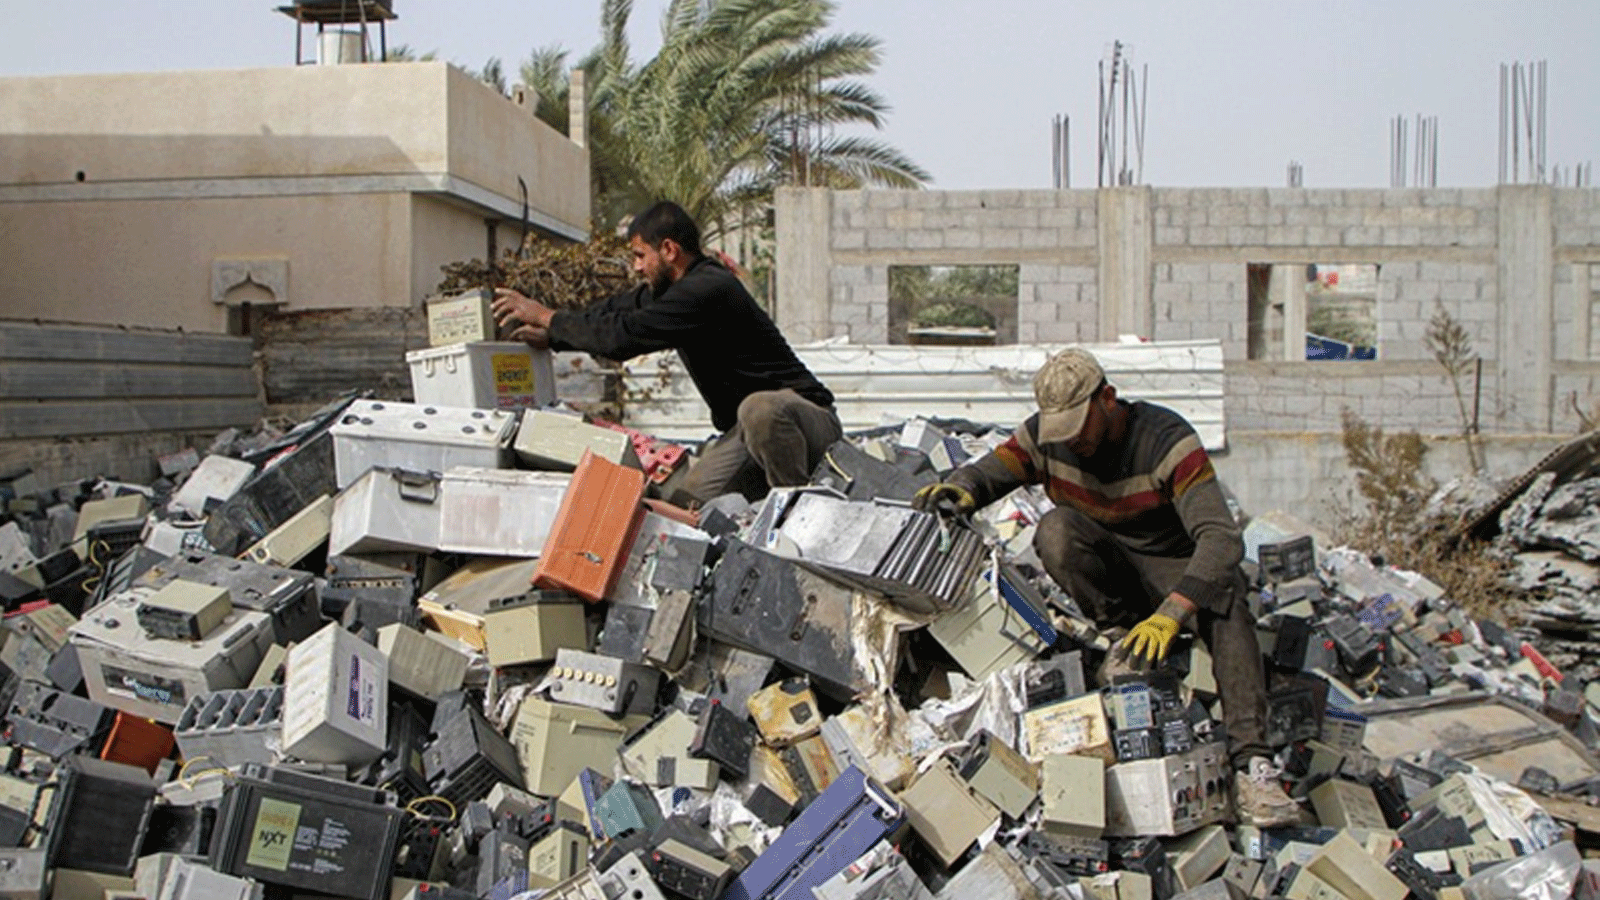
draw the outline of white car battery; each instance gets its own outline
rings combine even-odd
[[[329,556],[391,551],[432,553],[440,541],[441,518],[439,501],[440,477],[437,473],[381,468],[369,470],[335,497],[329,528]]]
[[[69,629],[70,642],[77,650],[89,698],[106,706],[169,724],[176,723],[194,695],[247,686],[274,638],[270,614],[235,606],[219,626],[197,642],[149,638],[137,620],[138,607],[158,589],[151,587],[135,587],[112,596]]]
[[[477,288],[454,295],[431,297],[425,301],[428,319],[429,344],[435,348],[471,341],[492,341],[496,335],[496,325],[492,311],[493,292],[485,288]]]
[[[531,409],[524,413],[513,447],[517,457],[524,464],[537,469],[569,472],[574,470],[586,451],[616,464],[641,468],[629,434],[587,423],[580,416],[551,411]]]
[[[332,623],[290,650],[286,666],[282,745],[285,755],[313,762],[356,764],[372,760],[383,753],[387,744],[388,657],[380,650],[343,629],[336,623]]]
[[[1224,745],[1214,743],[1201,745],[1183,754],[1114,764],[1105,770],[1105,836],[1174,836],[1188,833],[1206,824],[1222,821],[1228,813],[1231,780]]]
[[[255,472],[255,466],[250,463],[217,454],[212,454],[205,457],[178,489],[168,504],[168,510],[186,512],[198,517],[204,517],[209,511],[208,504],[219,504],[233,495]]]
[[[335,477],[338,488],[345,488],[373,467],[399,467],[408,470],[442,472],[454,466],[509,467],[511,438],[516,426],[516,415],[507,411],[356,399],[329,430],[334,442]]]
[[[551,353],[547,350],[536,350],[520,342],[471,341],[407,352],[405,358],[409,366],[415,403],[484,409],[514,410],[547,406],[555,401],[554,374]]]
[[[455,467],[443,473],[440,484],[440,525],[438,547],[441,551],[490,556],[536,557],[541,553],[571,479],[568,474],[473,467]]]

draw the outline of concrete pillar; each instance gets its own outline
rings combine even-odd
[[[775,193],[776,287],[772,313],[775,321],[790,342],[799,344],[832,336],[830,273],[831,265],[831,224],[832,192],[825,188],[779,187]]]
[[[1554,323],[1552,188],[1542,185],[1500,185],[1498,189],[1498,262],[1499,328],[1495,364],[1498,388],[1498,418],[1501,431],[1548,432],[1553,426],[1553,381]]]
[[[1281,349],[1277,358],[1285,360],[1304,360],[1306,345],[1306,317],[1307,313],[1305,264],[1277,264],[1272,266],[1269,287],[1269,307],[1274,311],[1282,309],[1276,318],[1281,325]]]
[[[1100,301],[1099,341],[1114,341],[1122,334],[1134,334],[1153,339],[1155,319],[1152,291],[1151,253],[1153,238],[1151,210],[1152,190],[1147,186],[1101,188],[1097,193],[1099,244],[1098,290]]]

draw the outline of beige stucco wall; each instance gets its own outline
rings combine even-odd
[[[287,258],[289,308],[391,305],[411,302],[410,195],[394,193],[265,198],[18,204],[0,203],[0,235],[7,261],[0,268],[0,317],[163,327],[212,332],[226,331],[227,311],[211,300],[211,277],[214,258]]]
[[[227,310],[213,302],[212,273],[217,260],[286,260],[288,309],[417,304],[437,286],[442,263],[484,255],[489,220],[497,220],[501,248],[519,235],[523,198],[516,179],[526,183],[529,221],[534,228],[581,239],[588,231],[589,203],[588,153],[517,105],[455,68],[437,63],[417,63],[0,79],[0,316],[221,331],[227,328]],[[256,300],[265,293],[252,287],[242,293]]]

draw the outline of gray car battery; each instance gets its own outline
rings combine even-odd
[[[1039,768],[986,729],[978,732],[960,763],[959,772],[975,792],[989,801],[1011,818],[1019,820],[1038,795],[1040,785]]]
[[[285,645],[304,639],[318,629],[322,622],[313,576],[305,572],[213,554],[190,552],[155,565],[134,581],[134,585],[161,588],[174,581],[181,580],[227,589],[233,607],[265,613],[269,616],[273,642]]]
[[[509,468],[510,446],[517,419],[512,412],[371,400],[354,400],[328,431],[333,436],[335,477],[338,488],[346,488],[371,468],[396,466],[440,472],[455,466]]]
[[[650,667],[580,650],[565,647],[557,650],[554,664],[544,683],[548,688],[551,699],[603,711],[609,714],[648,714],[653,710],[660,681],[660,672]]]
[[[175,640],[199,640],[221,623],[232,607],[229,589],[178,579],[166,584],[139,605],[136,614],[139,623],[151,637]]]
[[[919,489],[937,480],[937,474],[930,470],[914,473],[903,467],[875,458],[850,441],[842,439],[829,447],[812,473],[811,484],[830,488],[854,501],[869,501],[881,498],[909,502]]]
[[[671,838],[658,842],[651,852],[648,863],[650,872],[656,882],[675,894],[693,900],[718,900],[733,874],[732,868],[726,863],[681,841]]]
[[[804,491],[771,502],[786,504],[783,512],[773,515],[774,529],[765,535],[763,547],[858,588],[876,592],[913,611],[927,613],[945,611],[961,604],[969,595],[972,582],[988,556],[984,541],[971,530],[948,523],[935,514],[915,511],[905,506],[872,502],[853,502],[818,491]]]
[[[721,768],[742,779],[750,771],[750,757],[756,742],[756,729],[742,711],[736,711],[713,699],[705,703],[698,716],[695,733],[688,748],[691,756],[715,761]]]
[[[707,789],[714,787],[720,771],[713,760],[691,758],[689,750],[696,732],[696,721],[682,710],[670,707],[621,745],[619,754],[624,770],[638,781],[651,786],[686,786]]]
[[[47,867],[46,852],[43,848],[28,849],[22,848],[0,848],[0,898],[7,900],[42,900],[45,896],[45,883]]]
[[[437,471],[396,467],[373,467],[365,472],[336,496],[330,522],[329,553],[334,555],[403,552],[431,553],[438,549],[441,535],[440,488],[442,477]]]
[[[1201,826],[1222,820],[1228,813],[1230,774],[1225,749],[1219,744],[1204,744],[1185,754],[1115,764],[1106,770],[1105,789],[1105,835],[1112,836],[1156,835],[1171,836],[1188,833]]]
[[[114,711],[107,706],[31,681],[25,681],[18,685],[7,712],[4,738],[12,744],[33,749],[57,759],[82,751],[97,752],[113,723]]]
[[[401,609],[413,609],[418,592],[419,557],[414,554],[381,554],[374,556],[332,556],[327,561],[325,576],[319,590],[319,603],[325,617],[336,619],[341,617],[346,607],[357,599]]]
[[[575,597],[564,592],[527,590],[528,583],[520,586],[525,593],[489,600],[489,610],[483,615],[483,629],[489,662],[494,667],[548,662],[559,657],[564,648],[581,648],[587,645],[587,629],[583,604]],[[580,702],[561,695],[562,702]]]
[[[714,639],[771,656],[794,669],[811,675],[816,688],[844,700],[869,687],[849,643],[855,603],[853,592],[793,563],[731,538],[713,574],[709,602],[703,601],[698,608],[700,629]]]
[[[890,844],[884,843],[876,846],[836,875],[811,889],[817,900],[934,900],[934,895],[916,874],[904,857]]]
[[[183,711],[174,728],[176,741],[185,759],[205,758],[220,766],[230,767],[252,762],[265,765],[272,761],[273,754],[268,738],[275,740],[281,732],[283,709],[283,689],[280,685],[271,687],[225,690],[195,696]]]
[[[137,624],[137,606],[156,591],[151,587],[134,587],[115,596],[94,609],[70,629],[71,641],[77,648],[89,698],[101,704],[169,724],[176,723],[194,695],[247,686],[275,637],[270,614],[236,606],[217,629],[200,641],[177,641],[148,638]]]

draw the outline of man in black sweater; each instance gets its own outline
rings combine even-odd
[[[500,287],[492,309],[500,326],[516,325],[511,337],[537,347],[581,351],[619,361],[660,350],[675,349],[710,410],[713,424],[722,434],[705,447],[689,474],[678,499],[695,505],[732,490],[756,500],[771,487],[804,485],[828,446],[843,435],[831,394],[799,360],[768,315],[732,273],[701,251],[699,228],[680,206],[663,200],[635,216],[628,230],[633,269],[645,283],[577,310],[554,310],[516,291]]]

